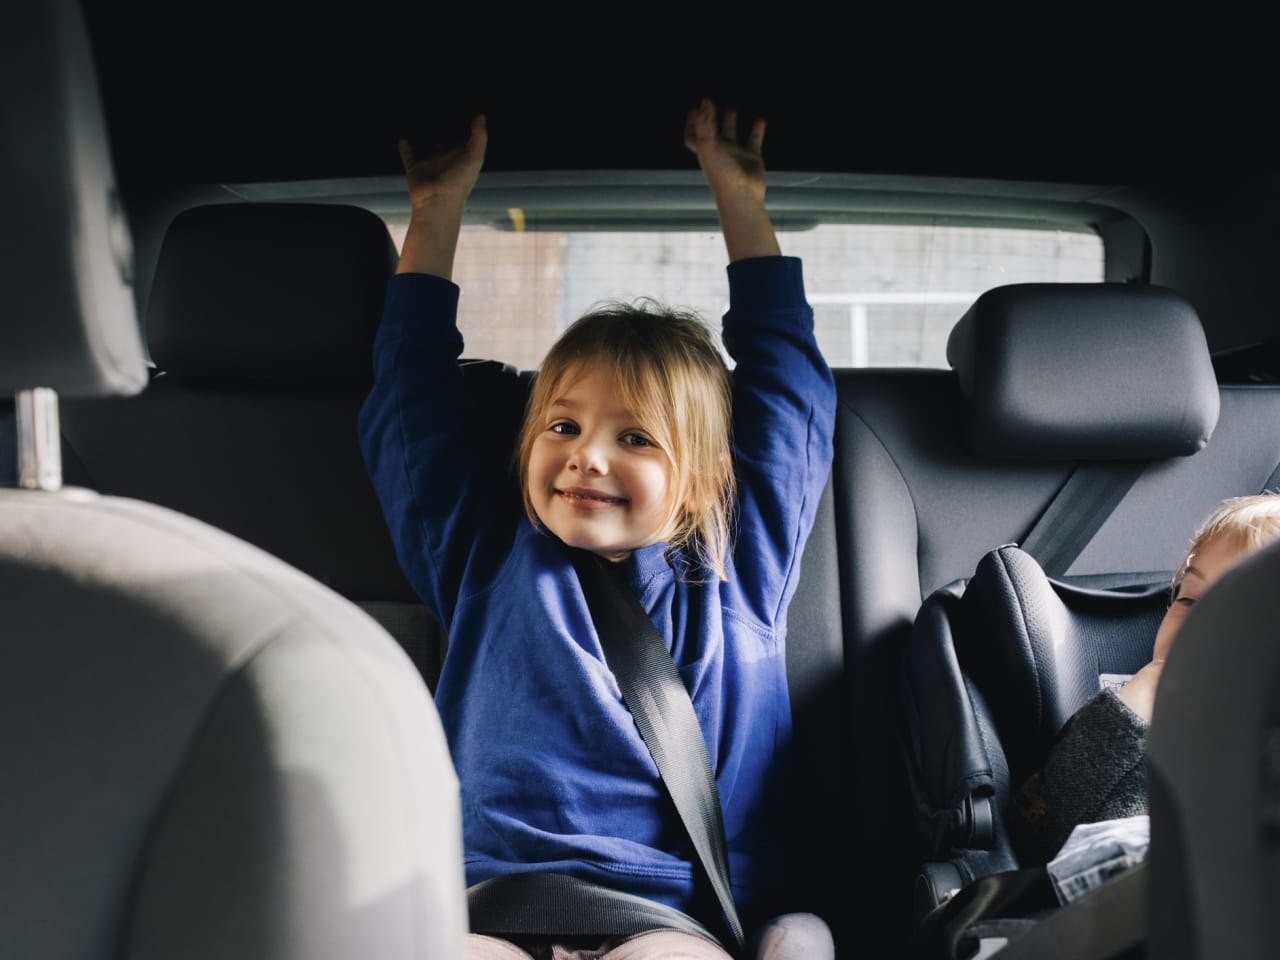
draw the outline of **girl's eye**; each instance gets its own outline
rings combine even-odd
[[[653,442],[648,438],[641,434],[635,433],[629,433],[624,435],[622,439],[625,444],[637,447],[644,447],[653,446]]]
[[[559,421],[550,425],[549,430],[554,433],[565,435],[575,435],[580,432],[576,424],[568,421]]]
[[[1188,608],[1195,605],[1196,601],[1196,597],[1186,596],[1179,596],[1174,602],[1175,604],[1184,606],[1184,607]]]

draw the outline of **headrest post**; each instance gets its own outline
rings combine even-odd
[[[18,484],[23,488],[57,492],[62,486],[62,477],[58,399],[56,390],[44,387],[18,391],[15,396],[15,407],[18,450]]]

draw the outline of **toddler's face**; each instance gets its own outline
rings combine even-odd
[[[1206,542],[1193,556],[1177,595],[1161,623],[1156,637],[1153,659],[1162,661],[1167,656],[1173,640],[1192,608],[1222,576],[1242,559],[1246,552],[1244,547],[1221,537]]]
[[[668,454],[615,395],[612,371],[590,370],[567,382],[549,406],[531,447],[526,480],[531,501],[540,521],[565,543],[619,561],[638,548],[670,537],[672,465]]]

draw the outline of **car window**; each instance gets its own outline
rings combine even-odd
[[[1024,282],[1099,282],[1104,277],[1104,245],[1097,233],[1059,229],[1021,229],[925,224],[826,224],[802,231],[788,231],[779,223],[783,253],[802,257],[820,345],[832,366],[907,366],[946,367],[945,346],[950,329],[979,294],[996,285]],[[458,308],[468,356],[498,359],[525,369],[534,369],[553,340],[571,322],[599,300],[647,294],[715,321],[725,310],[724,249],[720,232],[632,231],[525,232],[472,224],[463,228],[454,275],[465,293]],[[398,247],[403,242],[404,222],[393,219],[387,222]]]

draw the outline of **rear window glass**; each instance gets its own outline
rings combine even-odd
[[[979,294],[997,285],[1024,282],[1100,282],[1104,277],[1104,245],[1096,234],[1054,230],[912,225],[825,225],[801,232],[778,232],[783,253],[803,258],[807,295],[815,311],[818,342],[831,366],[946,366],[945,345],[949,330]],[[525,369],[536,368],[548,347],[568,324],[601,300],[651,296],[675,306],[692,309],[716,325],[727,306],[726,253],[719,232],[515,232],[468,224],[460,236],[454,278],[463,290],[458,312],[468,357],[498,359]],[[403,240],[404,224],[388,224],[398,245]]]

